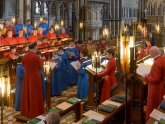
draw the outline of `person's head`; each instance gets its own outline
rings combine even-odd
[[[42,21],[42,23],[46,23],[46,21],[47,21],[45,17],[44,17]]]
[[[29,51],[29,45],[28,44],[24,44],[23,49],[24,53],[25,52]]]
[[[59,113],[55,112],[50,112],[46,115],[46,119],[44,120],[46,120],[46,124],[59,124],[60,122],[60,117]]]
[[[10,51],[12,52],[16,52],[16,45],[12,45],[11,47],[10,45]]]
[[[74,42],[70,42],[69,47],[75,47],[75,43]]]
[[[151,45],[151,43],[150,39],[146,39],[146,43],[147,47],[149,45]]]
[[[58,52],[59,54],[63,54],[64,52],[64,51],[63,47],[58,47]]]
[[[58,57],[58,53],[59,55],[58,51],[54,51],[53,54],[52,58],[54,58]]]
[[[26,22],[27,24],[31,24],[31,20],[29,18]]]
[[[143,45],[139,45],[137,49],[138,49],[138,52],[140,52],[144,50],[144,49]]]
[[[115,50],[111,48],[107,50],[107,58],[113,58],[115,55]]]
[[[18,64],[19,63],[22,63],[22,56],[19,56],[17,59]]]
[[[54,46],[55,44],[54,40],[49,40],[50,44],[50,46]]]
[[[23,29],[20,29],[19,32],[18,36],[19,34],[19,37],[22,37],[24,33]]]
[[[21,18],[19,19],[18,20],[18,24],[23,24],[23,20]]]
[[[48,40],[46,36],[45,35],[42,39],[42,42],[47,42]]]
[[[7,17],[4,22],[6,24],[4,25],[9,25],[9,19]]]
[[[39,38],[37,41],[37,45],[40,45],[41,44],[41,40],[43,39]]]
[[[43,34],[43,29],[42,28],[38,28],[38,34]]]
[[[35,27],[33,30],[33,35],[37,35],[37,29]]]
[[[153,58],[154,58],[160,55],[159,48],[156,46],[154,46],[150,48],[149,53],[150,57]]]
[[[13,34],[12,30],[7,30],[7,36],[11,38],[13,35]]]
[[[49,33],[52,33],[50,34],[54,33],[54,31],[53,27],[50,27],[49,29]]]
[[[92,38],[90,37],[88,37],[88,43],[92,43]]]
[[[65,34],[66,33],[65,28],[62,28],[62,34]]]
[[[32,51],[36,53],[37,51],[37,43],[35,41],[33,44],[32,42],[29,46],[29,49]]]

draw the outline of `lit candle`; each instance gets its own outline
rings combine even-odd
[[[34,22],[34,28],[37,28],[37,22]]]
[[[43,17],[40,17],[40,22],[44,21],[43,20]]]
[[[8,98],[10,95],[10,91],[11,87],[9,79],[10,78],[6,78],[7,84],[7,94]]]
[[[3,24],[0,24],[0,28],[2,31],[4,27]]]
[[[4,97],[5,89],[5,78],[3,76],[1,79],[1,89],[2,97]]]
[[[55,24],[55,31],[57,32],[59,29],[59,25],[57,24]]]
[[[46,65],[46,77],[49,77],[50,73],[50,62],[47,62]]]
[[[61,21],[61,25],[63,28],[64,24],[64,21],[62,19]]]
[[[16,20],[15,17],[12,17],[12,22],[14,26]]]

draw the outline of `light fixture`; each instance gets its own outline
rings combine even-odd
[[[12,17],[12,24],[14,25],[16,21],[15,17]]]
[[[34,24],[34,28],[37,28],[37,22],[35,20]]]
[[[106,25],[105,28],[103,30],[103,37],[105,38],[109,36],[109,31]]]
[[[64,20],[62,19],[60,23],[62,28],[64,25]]]
[[[55,24],[54,28],[56,33],[57,32],[59,31],[59,25],[57,24]]]
[[[80,29],[83,29],[84,25],[84,24],[81,20],[79,27],[80,25]]]
[[[40,22],[42,22],[43,21],[43,17],[41,16],[40,18]]]
[[[160,25],[158,24],[155,25],[156,31],[158,34],[160,31]]]

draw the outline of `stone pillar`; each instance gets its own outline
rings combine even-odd
[[[24,19],[24,0],[19,0],[19,13],[18,18]]]
[[[88,36],[89,37],[92,37],[93,40],[97,40],[101,39],[99,37],[99,30],[102,26],[101,13],[101,11],[103,7],[103,5],[99,4],[88,4],[86,7],[86,17],[87,17],[85,22],[86,28],[86,40]]]
[[[31,19],[31,0],[25,0],[26,4],[25,2],[26,8],[26,13],[25,11],[26,17],[26,19]]]

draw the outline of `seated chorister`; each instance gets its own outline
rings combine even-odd
[[[16,37],[17,43],[19,44],[28,42],[26,41],[28,40],[24,37],[24,33],[23,29],[20,29],[18,33],[18,37]]]
[[[14,45],[12,46],[10,46],[10,51],[5,53],[4,52],[4,57],[7,58],[12,59],[16,57],[16,46]]]
[[[10,45],[17,44],[17,40],[13,37],[13,33],[12,30],[7,30],[7,37],[4,39],[3,44],[4,45]]]
[[[38,38],[39,38],[37,34],[37,29],[35,28],[34,27],[33,34],[29,36],[28,41],[29,42],[37,42]]]

